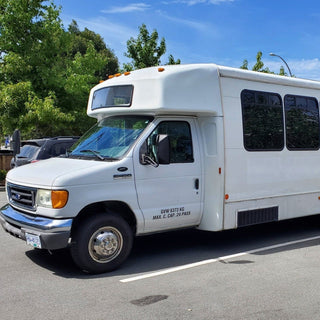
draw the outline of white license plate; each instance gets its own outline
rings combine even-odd
[[[41,243],[40,238],[39,236],[27,233],[25,233],[26,239],[26,243],[31,246],[35,248],[41,248]]]

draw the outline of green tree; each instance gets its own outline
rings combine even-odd
[[[99,78],[100,80],[99,72],[105,68],[106,64],[105,56],[98,53],[94,48],[94,44],[89,43],[86,53],[82,55],[80,52],[76,53],[71,63],[67,66],[66,73],[66,78],[64,84],[65,95],[64,96],[64,105],[73,107],[71,113],[76,120],[73,126],[75,133],[83,133],[83,128],[88,129],[96,120],[89,118],[86,114],[86,106],[90,90],[93,85],[98,83]],[[82,106],[81,109],[76,106]]]
[[[0,11],[0,45],[3,68],[0,79],[6,82],[30,81],[35,91],[41,92],[44,96],[51,90],[50,86],[55,76],[54,72],[56,68],[51,68],[57,63],[57,57],[64,48],[66,40],[64,31],[59,16],[59,12],[52,2],[47,5],[43,5],[44,0],[1,0]]]
[[[20,82],[13,84],[8,84],[0,83],[0,129],[3,135],[6,134],[11,134],[15,129],[19,127],[19,123],[21,116],[26,113],[26,109],[25,104],[28,99],[29,93],[32,92],[32,86],[30,82]]]
[[[60,17],[60,10],[54,5],[53,1],[35,0],[0,0],[0,135],[11,134],[13,130],[19,126],[23,138],[57,134],[82,134],[95,120],[88,120],[86,113],[87,98],[91,87],[96,84],[102,79],[107,79],[107,74],[119,72],[118,60],[113,53],[105,44],[101,36],[87,29],[80,31],[76,22],[72,22],[67,32],[63,27]],[[43,123],[49,119],[48,125]]]
[[[69,50],[72,57],[79,53],[82,55],[86,54],[89,47],[93,45],[94,48],[104,60],[104,65],[100,67],[96,74],[101,80],[106,80],[108,75],[114,74],[119,71],[119,64],[118,59],[110,48],[107,47],[101,36],[86,28],[81,32],[76,21],[72,19],[72,21],[68,28],[68,31],[70,39],[69,42],[70,46]]]
[[[248,61],[246,58],[243,62],[243,63],[240,67],[240,69],[247,70],[248,70]]]
[[[262,60],[262,55],[263,55],[261,51],[258,51],[256,57],[256,62],[252,68],[251,70],[254,71],[266,73],[282,75],[283,76],[287,76],[287,74],[284,70],[284,68],[282,65],[280,68],[279,74],[269,70],[271,69],[267,68],[269,67],[264,68],[264,64]],[[248,61],[249,60],[245,59],[240,67],[241,69],[248,70]]]
[[[174,65],[181,64],[181,60],[179,59],[175,60],[172,54],[169,55],[167,66],[168,65]]]
[[[159,36],[157,31],[155,30],[150,34],[145,24],[142,24],[139,28],[139,34],[136,39],[132,37],[127,41],[127,51],[124,55],[127,57],[132,59],[132,63],[124,64],[124,69],[129,71],[131,70],[144,68],[154,66],[160,65],[161,61],[160,59],[166,51],[166,46],[165,39],[162,37],[159,44]],[[176,62],[171,54],[169,55],[169,64],[180,64],[180,58]]]
[[[73,115],[62,112],[56,105],[56,99],[55,94],[51,92],[48,96],[43,99],[41,99],[35,95],[29,94],[29,98],[25,105],[26,107],[26,114],[19,119],[19,127],[23,127],[31,136],[39,137],[37,136],[46,136],[69,135],[74,133],[70,124],[72,124],[75,119]]]

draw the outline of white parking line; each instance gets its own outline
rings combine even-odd
[[[230,259],[250,254],[252,254],[264,251],[283,247],[296,244],[314,240],[320,239],[320,236],[312,237],[284,243],[279,244],[260,248],[234,254],[206,260],[201,261],[184,265],[163,270],[145,274],[133,277],[120,280],[120,282],[124,283],[136,281],[167,274],[200,266]]]

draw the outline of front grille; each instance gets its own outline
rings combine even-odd
[[[35,209],[36,189],[28,187],[21,186],[9,184],[8,183],[7,188],[10,203],[15,206],[34,211]]]

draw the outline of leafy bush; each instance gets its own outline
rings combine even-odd
[[[0,183],[3,179],[4,181],[7,173],[5,170],[4,170],[0,170]]]

